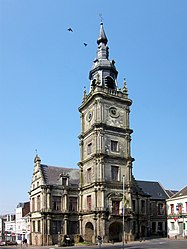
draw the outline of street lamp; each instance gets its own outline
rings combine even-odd
[[[123,249],[124,249],[125,245],[125,227],[124,229],[125,223],[125,177],[123,174],[123,214],[122,212],[123,218]]]

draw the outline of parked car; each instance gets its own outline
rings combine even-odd
[[[5,241],[0,241],[0,246],[2,246],[6,245]]]

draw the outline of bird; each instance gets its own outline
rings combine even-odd
[[[87,43],[83,43],[85,47],[88,45]]]
[[[73,32],[72,28],[70,28],[66,29],[70,32]]]

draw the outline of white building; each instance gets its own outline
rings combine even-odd
[[[173,237],[177,238],[182,237],[186,237],[187,235],[187,186],[181,190],[171,197],[172,198],[167,199],[167,217],[168,233],[168,237]]]
[[[5,232],[4,237],[5,235],[5,241],[15,241],[16,225],[15,219],[15,215],[10,214],[8,215],[7,216],[5,223]]]
[[[29,244],[30,236],[30,218],[29,214],[30,210],[30,202],[27,202],[23,203],[19,203],[16,209],[16,240],[18,244],[21,244],[25,238],[26,239]]]

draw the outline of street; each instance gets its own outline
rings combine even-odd
[[[129,242],[129,243],[124,245],[124,249],[126,248],[133,249],[179,249],[187,249],[187,240],[183,239],[179,240],[175,240],[164,238],[160,238],[162,239],[155,239],[143,241],[141,242],[137,241],[133,242]],[[16,249],[14,248],[21,249],[27,249],[25,248],[31,249],[35,248],[40,249],[54,249],[58,247],[54,246],[42,246],[44,247],[38,246],[27,246],[29,247],[24,246],[20,247],[21,246],[7,246],[4,248],[9,249]],[[122,243],[118,243],[114,244],[102,244],[101,247],[101,249],[112,249],[110,248],[117,249],[123,249],[123,247]],[[72,248],[86,249],[84,248],[95,249],[100,248],[98,245],[91,245],[87,246],[83,245],[85,246],[78,246],[64,247],[60,247],[61,249],[64,248]]]

